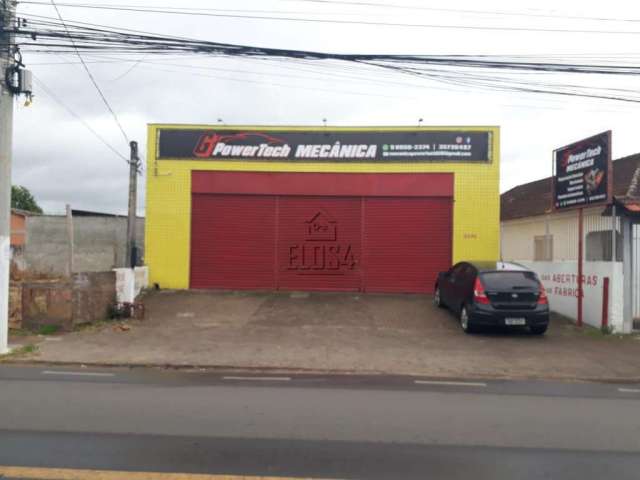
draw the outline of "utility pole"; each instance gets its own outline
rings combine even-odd
[[[135,141],[130,141],[130,158],[129,163],[130,169],[129,188],[128,211],[127,236],[126,266],[133,268],[135,265],[134,253],[137,253],[135,244],[137,204],[137,178],[140,162],[138,154],[138,143]]]
[[[0,0],[0,91],[0,355],[8,352],[8,312],[10,269],[10,259],[11,253],[10,244],[11,192],[11,162],[13,119],[13,99],[14,95],[5,81],[7,69],[13,66],[13,34],[9,33],[14,28],[15,14],[15,4],[13,0]]]
[[[67,270],[69,278],[73,277],[74,269],[74,232],[73,223],[72,208],[68,203],[66,206],[66,223],[68,246],[68,259]]]

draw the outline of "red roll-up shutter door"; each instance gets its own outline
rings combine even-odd
[[[276,289],[275,266],[276,197],[265,195],[255,196],[241,195],[192,194],[191,288],[256,289]]]
[[[242,172],[194,172],[192,197],[191,288],[311,290],[420,293],[431,292],[438,272],[450,267],[452,254],[452,214],[453,176],[444,174],[412,175],[246,173]]]
[[[418,293],[432,292],[437,273],[450,267],[451,258],[452,202],[450,198],[365,198],[364,205],[363,265],[365,273],[363,289],[369,292],[395,292]]]

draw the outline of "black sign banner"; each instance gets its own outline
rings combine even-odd
[[[377,162],[381,163],[446,161],[455,162],[491,162],[491,131],[463,130],[452,131],[442,130],[347,130],[313,129],[306,130],[246,129],[233,128],[185,129],[162,128],[158,130],[157,149],[157,159],[222,160],[270,161],[275,162]]]
[[[555,150],[554,154],[553,200],[555,209],[565,209],[606,203],[610,202],[612,193],[611,156],[611,130]]]

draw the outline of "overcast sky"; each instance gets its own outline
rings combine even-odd
[[[146,155],[146,124],[151,123],[216,123],[220,118],[227,124],[319,125],[325,117],[329,125],[416,125],[421,117],[424,125],[497,125],[501,127],[501,190],[550,175],[552,149],[607,129],[613,130],[614,159],[640,151],[638,128],[638,104],[555,96],[491,91],[458,86],[371,69],[321,64],[171,55],[163,57],[85,55],[85,60],[121,121],[129,137],[140,141],[142,155]],[[564,33],[339,24],[108,11],[59,6],[64,19],[230,43],[321,51],[362,53],[536,55],[567,60],[640,64],[640,35]],[[102,0],[94,4],[223,9],[232,14],[271,15],[293,18],[348,20],[450,26],[511,27],[640,32],[640,3],[625,1],[460,1],[370,0],[387,6],[361,6],[309,0],[216,1],[212,0]],[[26,108],[18,101],[15,114],[13,183],[27,186],[47,212],[61,212],[68,202],[75,208],[123,213],[127,207],[128,165],[109,150],[80,122],[47,95],[36,82],[34,103]],[[24,60],[40,82],[125,156],[129,153],[127,144],[74,55],[26,54]],[[523,73],[518,75],[498,73],[516,79],[640,90],[639,79]],[[52,6],[19,4],[18,12],[55,17]],[[144,212],[144,178],[140,178],[140,212]],[[626,21],[587,20],[568,17],[607,17]],[[492,14],[462,13],[458,10],[481,10]]]

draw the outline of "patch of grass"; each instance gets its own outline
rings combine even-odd
[[[0,362],[10,359],[17,358],[28,355],[34,353],[38,351],[37,345],[33,344],[27,344],[13,350],[9,353],[4,355],[0,355]]]
[[[582,328],[575,326],[576,331],[586,336],[594,338],[603,338],[609,335],[610,332],[607,333],[604,329],[600,329],[587,325],[583,325]]]
[[[60,329],[61,328],[57,325],[42,325],[38,328],[37,333],[41,335],[51,335],[57,333]]]
[[[22,347],[18,350],[18,353],[26,354],[35,353],[38,349],[37,345],[31,344],[29,344]]]
[[[555,312],[551,312],[551,322],[577,335],[595,339],[613,339],[626,340],[640,338],[637,334],[622,334],[614,333],[612,326],[598,328],[585,324],[581,327],[578,327],[573,319],[564,316]]]

